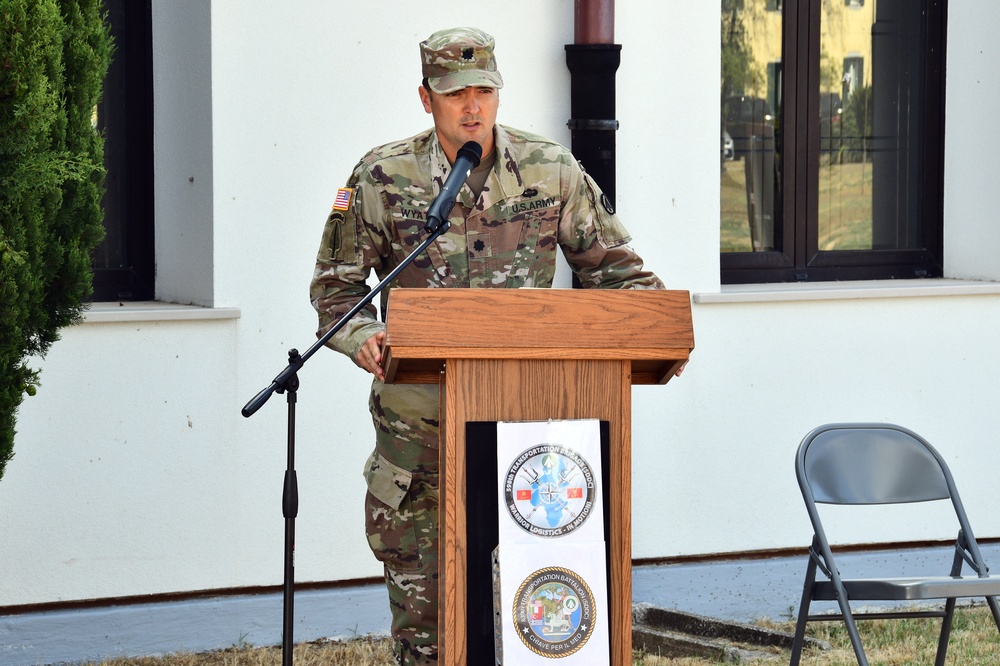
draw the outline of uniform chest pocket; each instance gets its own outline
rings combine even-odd
[[[426,225],[425,217],[423,211],[412,209],[391,209],[390,217],[394,244],[406,249],[411,249],[417,246],[426,236],[424,229]]]
[[[515,213],[509,218],[485,224],[476,230],[470,229],[466,233],[470,268],[470,281],[472,287],[505,287],[538,286],[538,279],[534,274],[539,263],[543,264],[551,263],[554,271],[559,209],[553,206]]]

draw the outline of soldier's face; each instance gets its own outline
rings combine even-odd
[[[454,161],[458,151],[467,141],[477,141],[482,147],[483,155],[489,154],[494,148],[493,130],[499,105],[499,91],[488,87],[469,87],[446,94],[436,94],[420,86],[420,98],[426,112],[432,114],[438,137],[450,162]]]

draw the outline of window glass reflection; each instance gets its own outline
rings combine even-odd
[[[776,219],[780,218],[778,191],[780,183],[780,149],[778,143],[781,110],[782,44],[782,2],[778,0],[722,0],[722,43],[720,161],[721,252],[759,252],[773,250],[776,245]]]
[[[872,48],[871,36],[875,2],[859,3],[849,1],[844,4],[825,4],[821,18],[820,74],[819,89],[820,142],[817,233],[819,251],[866,250],[872,247],[872,189],[873,185],[871,84]]]

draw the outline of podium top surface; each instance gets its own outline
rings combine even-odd
[[[443,362],[449,359],[623,360],[631,362],[633,384],[665,383],[689,356],[694,344],[689,292],[674,290],[488,289],[396,289],[391,291],[387,319],[387,381],[401,383],[437,383]]]

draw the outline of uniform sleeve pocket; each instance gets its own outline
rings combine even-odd
[[[631,237],[615,213],[609,198],[603,193],[589,174],[584,173],[588,197],[595,213],[595,222],[598,239],[602,246],[608,249],[623,245],[631,241]]]
[[[373,451],[366,463],[364,474],[369,492],[382,503],[394,510],[398,509],[402,501],[408,492],[412,481],[412,473],[393,464],[387,460],[377,451]]]

